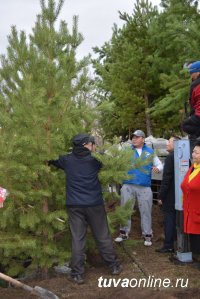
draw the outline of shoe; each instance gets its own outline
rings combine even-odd
[[[192,258],[194,262],[196,262],[200,263],[200,254],[198,254],[192,253]]]
[[[173,253],[174,251],[174,249],[172,248],[167,248],[163,247],[158,249],[157,249],[154,251],[161,253]]]
[[[200,270],[200,263],[198,262],[194,262],[196,263],[192,264],[192,267],[195,269]]]
[[[118,275],[122,272],[123,268],[121,265],[117,265],[113,267],[111,271],[111,274],[114,275]]]
[[[84,282],[84,280],[80,274],[76,274],[76,275],[69,274],[68,277],[68,279],[72,282],[76,283],[77,284],[83,284]]]
[[[149,235],[147,235],[143,238],[145,238],[144,242],[144,246],[151,246],[152,244],[152,237]]]
[[[63,274],[66,274],[71,273],[71,267],[70,269],[69,265],[65,264],[67,265],[60,266],[58,265],[59,266],[54,266],[54,268],[55,272]]]
[[[118,237],[116,239],[115,237],[115,242],[120,242],[128,240],[129,236],[128,235],[125,231],[120,231],[120,233]]]

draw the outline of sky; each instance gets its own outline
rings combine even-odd
[[[120,28],[123,23],[119,18],[119,14],[118,11],[125,12],[131,15],[133,11],[135,0],[65,0],[58,21],[58,25],[60,20],[65,20],[68,25],[69,31],[71,28],[73,15],[79,15],[79,23],[78,27],[80,32],[83,34],[84,40],[77,50],[78,57],[81,58],[91,53],[93,55],[92,47],[98,46],[100,47],[107,41],[109,41],[112,35],[112,27],[115,22]],[[32,32],[32,28],[34,27],[36,19],[36,15],[40,13],[40,0],[0,0],[1,19],[0,20],[0,54],[6,54],[6,48],[8,45],[8,35],[10,34],[12,25],[16,26],[18,31],[24,30],[27,35]],[[159,5],[160,0],[152,0],[152,5]],[[57,4],[58,0],[56,0]]]

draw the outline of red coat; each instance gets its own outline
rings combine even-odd
[[[197,85],[193,90],[192,92],[191,105],[192,106],[194,110],[194,114],[199,117],[200,117],[200,85]]]
[[[192,165],[186,174],[181,186],[183,193],[183,202],[184,224],[184,232],[188,234],[200,234],[200,173],[198,173],[189,183],[189,176],[193,168],[193,166]]]

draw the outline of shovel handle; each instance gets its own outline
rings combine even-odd
[[[33,291],[33,288],[25,284],[24,284],[17,280],[12,278],[12,277],[6,275],[0,272],[0,278],[11,283],[16,286],[19,287],[23,288],[25,290],[29,291]]]

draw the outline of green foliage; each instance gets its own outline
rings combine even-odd
[[[143,129],[148,135],[152,134],[160,137],[168,135],[172,132],[179,134],[181,133],[181,124],[184,117],[184,104],[187,100],[188,96],[189,82],[189,74],[183,70],[184,63],[190,61],[199,60],[200,27],[200,18],[198,6],[198,1],[176,0],[171,0],[161,1],[162,10],[158,11],[149,1],[139,0],[135,3],[132,15],[120,12],[120,17],[124,22],[124,26],[120,29],[115,26],[113,28],[113,34],[109,42],[107,42],[100,48],[94,48],[99,57],[93,61],[97,76],[98,89],[99,95],[99,104],[98,108],[101,114],[101,124],[104,130],[104,135],[110,138],[116,135],[126,137],[130,136],[130,132],[138,128]]]
[[[119,207],[120,198],[119,193],[120,186],[124,180],[129,178],[127,172],[132,166],[131,159],[133,155],[133,152],[130,145],[122,147],[120,144],[118,139],[114,139],[111,143],[107,143],[100,149],[100,153],[95,153],[94,155],[102,164],[102,168],[99,174],[99,178],[103,188],[103,195],[105,202],[106,207],[108,211],[108,220],[111,232],[113,232],[116,227],[116,224],[121,224],[121,219],[118,215],[120,210],[124,222],[129,218],[132,209],[128,210],[127,206],[123,207]]]
[[[95,154],[95,157],[102,162],[103,166],[101,172],[100,170],[99,178],[101,182],[102,185],[105,186],[108,184],[114,184],[121,183],[124,179],[128,178],[127,173],[128,169],[130,169],[131,165],[131,158],[133,154],[133,152],[130,146],[123,150],[120,145],[119,140],[114,140],[111,144],[107,143],[107,145],[106,143],[102,149],[101,147],[101,153],[103,150],[104,154]]]
[[[152,117],[159,118],[159,120],[161,127],[159,130],[164,137],[167,131],[171,131],[171,133],[177,133],[177,132],[181,133],[181,124],[185,116],[184,105],[184,101],[186,101],[188,95],[189,85],[188,75],[184,70],[180,76],[176,75],[161,75],[161,79],[163,83],[163,88],[165,88],[168,92],[164,98],[158,100],[150,110]],[[160,130],[162,127],[162,131]],[[189,112],[189,106],[188,109]]]
[[[130,219],[130,218],[133,213],[132,204],[132,200],[130,200],[123,206],[117,206],[114,211],[110,212],[108,215],[108,222],[111,232],[114,232],[114,228],[117,228],[117,230],[119,230],[119,226],[118,228],[119,223],[122,225],[122,226],[127,224],[127,220]]]
[[[143,172],[145,172],[145,166],[152,162],[153,156],[152,154],[147,158],[142,155],[138,158],[133,158],[133,150],[130,143],[126,143],[120,144],[119,139],[114,138],[111,143],[106,143],[100,150],[101,153],[94,153],[95,157],[102,163],[102,168],[99,174],[99,178],[101,183],[103,187],[103,195],[105,200],[105,204],[108,211],[108,221],[111,232],[114,232],[115,229],[119,230],[119,224],[124,225],[131,216],[133,212],[132,205],[132,200],[136,200],[133,197],[127,204],[121,207],[119,204],[120,195],[119,197],[119,189],[124,180],[131,179],[134,175],[128,175],[128,170],[138,168]]]
[[[127,131],[131,131],[135,128],[139,127],[151,134],[151,122],[149,116],[148,109],[154,99],[156,90],[156,86],[159,82],[158,70],[156,68],[157,59],[155,55],[156,48],[153,39],[150,25],[155,21],[158,13],[156,9],[147,1],[137,1],[134,8],[133,15],[124,14],[120,14],[120,18],[126,22],[122,29],[113,28],[113,35],[110,42],[105,44],[101,49],[95,47],[95,52],[100,56],[94,63],[99,80],[99,86],[105,90],[105,96],[100,98],[99,110],[103,112],[101,124],[105,130],[106,136],[121,135],[127,135]],[[107,105],[103,104],[106,100]]]
[[[121,29],[114,25],[111,39],[100,48],[94,48],[98,57],[93,62],[96,73],[94,80],[89,79],[87,66],[90,61],[89,56],[77,62],[76,51],[84,38],[78,31],[78,17],[74,17],[71,33],[65,21],[61,21],[59,29],[55,30],[55,23],[58,19],[64,0],[55,0],[41,1],[41,12],[38,16],[31,35],[27,38],[24,31],[18,32],[15,26],[12,27],[6,56],[1,56],[0,81],[0,170],[1,186],[9,190],[10,194],[0,212],[0,249],[1,263],[10,274],[18,275],[23,269],[23,261],[30,257],[32,262],[29,268],[39,267],[47,268],[57,261],[64,262],[70,255],[70,238],[65,203],[64,174],[55,170],[51,171],[46,162],[70,150],[72,136],[82,131],[98,130],[105,139],[110,140],[115,136],[128,137],[132,131],[138,128],[156,136],[166,136],[172,132],[180,134],[181,124],[184,117],[184,104],[187,100],[189,87],[189,78],[187,69],[183,69],[183,64],[188,61],[199,60],[200,28],[200,17],[198,7],[198,1],[166,0],[161,1],[162,10],[158,11],[148,0],[137,0],[134,6],[132,16],[121,12],[119,16],[125,23]],[[119,207],[119,186],[127,176],[127,170],[133,167],[139,167],[144,170],[145,165],[141,158],[135,163],[132,158],[133,153],[129,146],[121,148],[118,140],[105,144],[104,155],[94,154],[104,164],[100,173],[100,179],[103,186],[110,227],[114,229],[118,223],[125,223],[132,213],[130,202],[124,207]],[[93,244],[89,238],[88,245]],[[97,109],[93,111],[96,103]]]
[[[83,130],[90,131],[94,120],[94,113],[90,103],[90,96],[91,88],[87,68],[89,59],[85,58],[80,61],[76,60],[76,51],[83,39],[82,35],[78,32],[78,20],[75,16],[73,20],[72,33],[70,33],[66,23],[62,20],[59,30],[55,30],[55,24],[63,4],[63,0],[58,1],[48,0],[46,6],[45,1],[41,1],[41,12],[38,16],[33,31],[28,40],[24,31],[18,32],[16,28],[12,27],[6,56],[1,56],[0,83],[0,158],[1,186],[9,190],[10,195],[0,212],[0,241],[1,263],[10,271],[15,274],[21,270],[21,264],[17,262],[30,257],[32,261],[31,267],[37,266],[48,269],[55,261],[66,261],[70,253],[69,230],[67,223],[67,217],[65,209],[65,197],[64,174],[50,170],[45,161],[55,158],[69,150],[72,136]],[[17,257],[13,262],[13,256]]]
[[[182,134],[181,124],[185,116],[184,103],[188,102],[189,88],[189,77],[187,69],[182,69],[185,62],[193,61],[199,59],[199,41],[200,35],[197,33],[200,23],[199,13],[196,1],[167,0],[161,2],[164,9],[160,14],[156,24],[155,23],[156,36],[154,34],[155,42],[158,46],[157,53],[161,58],[162,66],[162,73],[160,76],[161,82],[161,86],[163,90],[163,94],[155,100],[154,104],[151,109],[151,114],[153,118],[159,125],[155,131],[162,136],[170,132]]]

